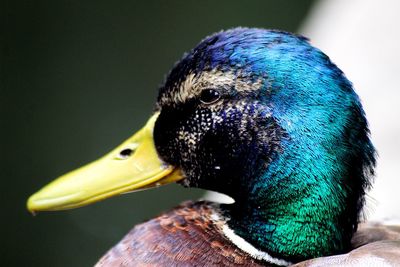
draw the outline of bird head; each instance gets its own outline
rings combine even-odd
[[[345,246],[340,240],[346,239],[347,244],[356,226],[359,213],[364,201],[365,190],[370,186],[370,177],[373,173],[375,151],[369,139],[369,131],[362,106],[350,83],[339,69],[319,50],[310,45],[306,38],[285,32],[259,29],[236,28],[207,37],[175,64],[160,88],[154,114],[143,129],[100,160],[63,176],[50,184],[31,197],[28,202],[28,209],[32,211],[65,209],[79,207],[121,193],[160,185],[171,182],[178,182],[188,187],[197,187],[217,191],[231,196],[236,202],[229,209],[233,228],[264,248],[261,235],[282,235],[285,229],[297,230],[299,226],[328,221],[326,240],[332,239],[332,245],[325,250],[343,250]],[[253,220],[260,217],[266,218],[268,227],[274,231],[260,232],[262,218],[258,222]],[[315,256],[327,251],[318,251],[318,239],[307,256]],[[293,243],[293,251],[299,250],[301,238]],[[277,247],[269,250],[278,251],[285,245],[275,241]],[[297,255],[304,256],[304,251],[296,251]],[[338,229],[338,225],[343,226],[345,230]],[[311,227],[308,231],[319,231]]]
[[[241,28],[220,32],[205,39],[181,59],[170,72],[160,89],[156,107],[159,116],[155,122],[154,141],[159,156],[167,163],[180,168],[185,178],[179,182],[190,187],[199,187],[225,193],[236,199],[258,197],[263,190],[266,198],[273,193],[276,199],[283,199],[282,182],[293,189],[307,191],[312,190],[312,185],[323,183],[332,190],[338,185],[344,187],[340,191],[344,195],[348,193],[358,200],[370,183],[369,178],[374,166],[374,149],[369,139],[369,132],[363,109],[351,84],[340,70],[319,50],[311,46],[306,38],[279,31]]]

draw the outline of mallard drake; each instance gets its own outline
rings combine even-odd
[[[370,234],[372,229],[365,226],[359,235],[354,235],[357,229],[366,190],[370,188],[375,166],[375,150],[370,140],[367,122],[361,103],[351,84],[338,67],[323,53],[311,45],[306,38],[282,31],[244,28],[235,28],[208,36],[174,65],[160,89],[154,113],[142,129],[101,159],[57,179],[29,198],[27,205],[31,212],[76,208],[119,194],[175,182],[187,187],[196,187],[224,193],[234,199],[234,204],[218,204],[205,201],[187,202],[153,219],[138,225],[98,262],[97,266],[151,266],[155,265],[176,266],[237,266],[289,265],[300,261],[302,265],[322,264],[316,258],[347,253],[341,256],[354,259],[354,248],[369,243],[376,251],[399,247],[398,241],[386,241],[391,243],[371,243],[383,239],[397,240],[399,236],[395,230],[386,228],[379,237]],[[338,256],[323,258],[322,265],[339,262]],[[387,259],[388,263],[400,255],[398,250]]]

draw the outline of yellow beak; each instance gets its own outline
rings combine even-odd
[[[154,145],[153,136],[153,131],[155,122],[158,116],[158,112],[151,117],[143,128],[108,154],[97,160],[85,166],[64,175],[60,177],[43,188],[28,199],[27,206],[28,210],[32,212],[69,209],[83,206],[92,203],[123,193],[157,186],[177,181],[184,178],[180,170],[164,163],[159,158]]]

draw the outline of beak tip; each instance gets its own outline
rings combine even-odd
[[[34,215],[39,209],[40,211],[40,209],[37,203],[35,195],[37,195],[35,194],[31,196],[30,196],[28,200],[27,199],[26,207],[28,211]]]
[[[27,201],[26,206],[27,210],[33,214],[42,211],[50,211],[66,209],[72,203],[76,202],[80,199],[79,197],[82,192],[78,190],[76,193],[63,195],[56,191],[56,192],[46,189],[47,190],[42,189],[29,197]]]

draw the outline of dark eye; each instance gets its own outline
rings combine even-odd
[[[204,104],[211,104],[219,100],[220,98],[220,94],[217,90],[213,89],[204,89],[201,93],[200,97],[200,101]]]

